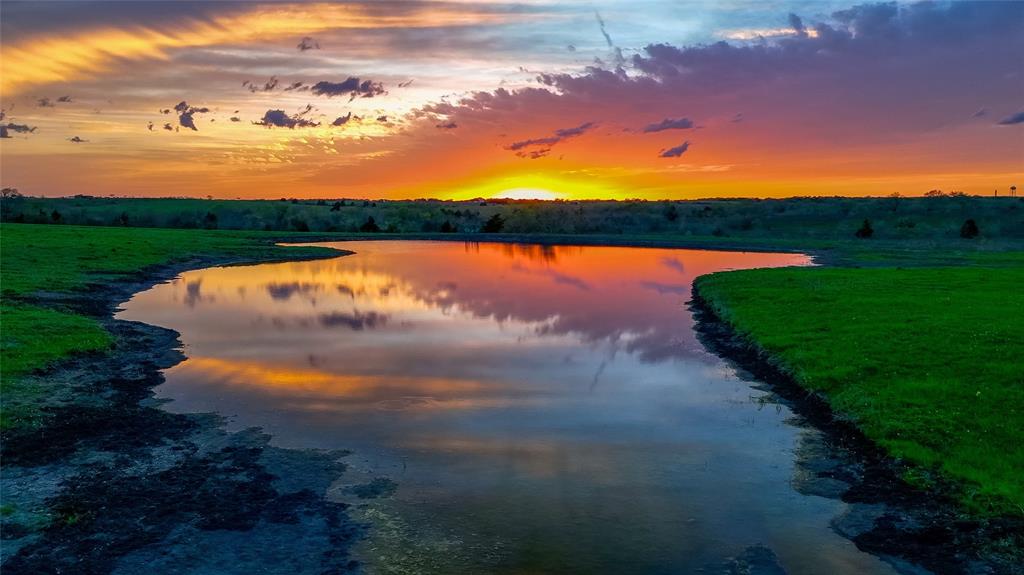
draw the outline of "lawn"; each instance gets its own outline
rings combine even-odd
[[[924,483],[935,477],[952,480],[963,503],[974,512],[1024,514],[1024,280],[1024,266],[986,267],[976,265],[969,267],[920,268],[791,268],[720,273],[698,278],[696,288],[714,311],[806,388],[822,394],[839,415],[852,419],[867,436],[894,456],[913,464],[906,479]]]
[[[115,279],[144,270],[148,267],[205,256],[249,261],[328,254],[330,250],[309,247],[286,248],[273,245],[270,235],[251,232],[76,227],[3,224],[0,228],[0,289],[0,391],[5,405],[0,418],[0,428],[38,423],[40,415],[31,399],[45,392],[36,385],[25,382],[25,375],[72,353],[106,349],[112,344],[111,337],[95,318],[84,316],[59,307],[36,305],[34,296],[41,292],[69,292],[86,289],[89,283]],[[275,239],[288,234],[275,233]]]

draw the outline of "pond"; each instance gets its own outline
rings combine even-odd
[[[891,568],[833,531],[829,523],[845,509],[840,501],[798,493],[793,484],[799,447],[807,433],[788,410],[699,343],[687,303],[695,276],[721,270],[810,264],[804,255],[613,247],[588,247],[412,241],[370,241],[327,244],[356,254],[327,260],[196,270],[134,296],[118,316],[179,330],[188,360],[166,371],[166,383],[156,389],[169,411],[221,413],[233,430],[260,426],[283,448],[350,449],[349,470],[332,489],[331,497],[353,503],[354,512],[373,526],[359,554],[371,573],[686,573],[690,572],[887,573]]]

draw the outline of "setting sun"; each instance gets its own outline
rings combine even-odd
[[[550,190],[537,188],[515,188],[505,190],[493,196],[497,199],[536,200],[552,200],[561,198],[558,194]]]

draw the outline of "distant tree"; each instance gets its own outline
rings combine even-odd
[[[440,226],[440,231],[443,233],[452,233],[456,231],[455,227],[447,220]]]
[[[339,201],[335,201],[330,210],[332,212],[339,212],[343,204]]]
[[[326,201],[323,199],[319,199],[316,203],[317,206],[324,206],[326,205]]]
[[[501,232],[504,226],[505,222],[501,215],[496,213],[489,218],[484,224],[482,228],[482,232],[489,233],[496,233]]]
[[[216,214],[212,212],[207,212],[203,219],[203,227],[207,229],[217,229],[218,225],[218,218]]]
[[[963,224],[960,230],[960,237],[968,239],[972,239],[978,236],[980,232],[979,228],[974,219],[967,219]]]
[[[15,188],[6,187],[0,190],[0,196],[3,199],[14,199],[21,198],[24,196]]]
[[[388,224],[387,228],[385,230],[386,233],[398,233],[398,228],[392,223]]]
[[[58,210],[54,209],[51,214],[51,219],[54,223],[58,223],[62,220],[62,216]]]
[[[129,217],[126,212],[122,212],[118,217],[116,222],[123,226],[129,226]]]
[[[301,232],[306,232],[310,231],[308,223],[304,220],[297,217],[291,218],[291,224],[294,229]]]
[[[933,189],[931,190],[930,190],[923,195],[926,197],[941,197],[945,195],[945,194],[942,190],[938,189]]]
[[[380,228],[372,216],[368,216],[367,220],[360,227],[361,232],[373,233],[380,232]]]
[[[861,227],[855,232],[855,237],[864,239],[871,238],[873,235],[874,231],[869,220],[865,219],[863,222]]]
[[[674,204],[669,204],[666,208],[663,213],[664,216],[668,221],[673,222],[677,220],[679,216],[678,210]]]

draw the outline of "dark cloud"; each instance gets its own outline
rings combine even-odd
[[[397,83],[397,87],[401,88],[405,88],[410,86],[413,83],[414,79],[410,79],[408,80],[403,82]]]
[[[89,141],[76,135],[68,139],[68,141],[75,143],[86,143]]]
[[[55,107],[55,103],[47,97],[42,97],[37,100],[37,106],[46,108],[47,107]]]
[[[542,146],[546,148],[542,153],[538,154],[539,150],[529,153],[517,154],[523,157],[530,157],[534,159],[541,157],[550,151],[550,147],[563,141],[583,134],[597,126],[595,122],[587,122],[575,127],[559,129],[555,131],[553,136],[525,140],[514,142],[505,148],[511,151],[519,151],[529,147],[538,146]]]
[[[439,123],[434,127],[441,129],[454,129],[458,127],[455,121],[448,121],[450,122]]]
[[[788,16],[789,23],[797,35],[803,37],[808,35],[806,28],[801,18],[797,15],[791,12]]]
[[[239,117],[237,116],[231,116],[229,120],[236,123],[241,121]]]
[[[165,123],[162,128],[167,131],[173,131],[176,129],[169,123]]]
[[[337,127],[342,126],[348,123],[353,117],[351,111],[344,116],[337,117],[332,123],[331,125]]]
[[[388,315],[375,312],[370,312],[364,313],[356,311],[352,313],[335,312],[320,314],[318,318],[319,323],[325,327],[345,327],[354,331],[361,331],[365,329],[373,329],[385,325],[389,319]]]
[[[154,123],[152,122],[148,122],[147,124],[147,128],[149,131],[153,131],[154,129]]]
[[[607,33],[605,22],[601,16],[600,13],[595,11],[595,16],[600,28],[601,33],[605,40],[609,48],[613,48],[614,44],[608,32]]]
[[[251,93],[264,92],[270,92],[275,90],[279,86],[279,81],[276,76],[272,76],[271,78],[261,85],[248,80],[242,82],[242,86],[249,90]]]
[[[349,77],[341,82],[334,82],[322,81],[315,84],[311,87],[311,92],[316,95],[320,95],[329,97],[342,96],[349,96],[350,100],[359,97],[368,98],[380,95],[386,94],[382,83],[369,80],[361,80],[357,77]]]
[[[10,132],[25,134],[36,132],[37,127],[23,124],[8,123],[5,125],[0,125],[0,138],[11,138]]]
[[[999,121],[997,125],[1013,125],[1020,124],[1024,123],[1024,112],[1019,112],[1009,116]]]
[[[320,290],[320,286],[317,284],[302,282],[275,282],[264,285],[272,299],[279,300],[288,300],[294,295],[299,294],[303,294],[307,295],[315,293]]]
[[[388,116],[384,115],[383,115],[376,117],[376,121],[380,123],[387,123],[388,121]]]
[[[679,157],[688,151],[690,145],[690,141],[686,141],[681,144],[677,146],[660,151],[659,157],[668,158]]]
[[[268,127],[279,127],[293,129],[297,127],[301,128],[306,127],[314,127],[319,126],[319,123],[302,117],[305,111],[295,115],[290,116],[282,110],[268,110],[260,121],[254,122],[254,124]]]
[[[208,113],[210,110],[206,107],[197,107],[188,105],[187,101],[182,101],[174,106],[174,110],[180,115],[178,117],[180,126],[188,128],[194,131],[198,131],[195,122],[194,115],[197,114]]]
[[[304,91],[309,90],[309,87],[304,85],[304,83],[300,81],[294,82],[288,86],[283,89],[287,92],[290,91]]]
[[[660,132],[665,130],[682,129],[691,129],[694,127],[694,123],[688,118],[681,118],[677,119],[665,119],[657,123],[650,124],[644,127],[643,132],[648,133]]]
[[[685,267],[683,263],[679,260],[673,257],[663,257],[660,262],[665,266],[669,268],[677,271],[681,273],[685,273]]]
[[[74,100],[68,95],[64,95],[57,98],[57,102],[62,103],[70,103]]]
[[[983,107],[979,109],[970,117],[975,118],[979,118],[983,117],[987,115],[989,111],[987,108]]]
[[[301,42],[297,45],[297,49],[301,52],[304,52],[310,50],[320,50],[320,45],[318,41],[311,37],[307,36],[302,38]]]

